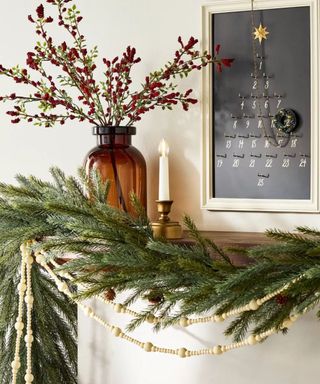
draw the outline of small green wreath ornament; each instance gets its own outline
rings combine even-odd
[[[291,133],[296,127],[297,125],[297,116],[296,114],[293,110],[289,109],[284,109],[284,108],[279,110],[276,114],[273,119],[273,123],[276,128],[280,131],[287,134]]]

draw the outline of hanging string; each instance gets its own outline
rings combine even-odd
[[[284,134],[286,140],[282,142],[277,141],[277,139],[272,128],[271,123],[271,117],[269,117],[270,128],[270,132],[269,134],[266,128],[264,118],[262,115],[262,109],[260,100],[259,95],[256,96],[257,103],[261,124],[264,135],[269,144],[275,147],[283,148],[286,147],[290,139],[290,135]],[[253,64],[253,71],[254,77],[257,82],[257,89],[259,93],[263,94],[263,87],[260,80],[257,60],[258,56],[257,53],[255,40],[253,36],[255,30],[254,9],[254,0],[251,0],[251,23],[252,33],[251,40],[252,44]],[[270,133],[273,135],[270,137]]]

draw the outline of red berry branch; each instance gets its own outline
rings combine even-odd
[[[32,89],[28,95],[21,95],[14,93],[0,97],[0,101],[13,101],[14,109],[7,112],[12,118],[11,123],[18,123],[22,120],[41,126],[51,127],[57,123],[63,124],[68,120],[88,121],[95,125],[131,125],[140,120],[142,115],[158,107],[171,110],[178,103],[187,111],[191,105],[198,101],[191,97],[192,89],[183,92],[177,91],[176,79],[186,77],[192,72],[213,63],[218,71],[222,71],[223,66],[230,67],[234,59],[219,58],[220,45],[216,46],[214,55],[196,50],[197,40],[192,37],[185,44],[180,36],[178,40],[180,47],[175,53],[173,59],[162,68],[147,75],[139,91],[132,91],[131,68],[142,60],[136,56],[136,49],[129,46],[122,55],[111,60],[103,58],[104,72],[104,80],[99,82],[95,80],[94,73],[97,67],[95,63],[98,56],[97,46],[88,50],[84,35],[80,31],[79,26],[83,18],[75,5],[67,5],[73,0],[45,0],[57,8],[57,17],[48,16],[43,5],[39,5],[34,16],[29,15],[28,20],[34,24],[36,33],[40,38],[33,50],[27,53],[26,68],[18,67],[6,68],[0,64],[0,74],[11,78],[16,84],[27,84]],[[47,30],[47,25],[55,22],[67,31],[66,41],[55,43]],[[40,108],[40,113],[27,112],[29,105],[34,103]],[[50,75],[50,65],[61,71],[56,77]]]

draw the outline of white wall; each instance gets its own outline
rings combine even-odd
[[[316,336],[320,327],[311,315],[299,322],[286,338],[279,336],[260,346],[243,351],[237,351],[218,358],[201,358],[184,360],[147,354],[125,343],[105,335],[99,327],[80,317],[80,384],[154,384],[168,382],[178,384],[200,383],[207,384],[220,380],[226,383],[252,384],[256,383],[295,384],[315,382],[320,372],[318,361],[320,349]],[[147,160],[149,180],[149,213],[155,218],[155,207],[154,202],[157,197],[157,147],[161,137],[166,137],[171,146],[171,190],[174,201],[174,215],[178,220],[183,213],[189,213],[196,221],[199,227],[206,230],[261,231],[270,227],[290,229],[299,224],[318,226],[318,215],[307,214],[231,213],[200,211],[200,143],[201,137],[200,104],[187,113],[177,110],[173,112],[155,112],[149,115],[137,126],[138,134],[134,141]],[[84,17],[83,30],[88,37],[89,44],[98,44],[101,54],[111,57],[117,55],[130,44],[136,47],[143,60],[136,69],[136,80],[142,80],[146,73],[161,66],[171,57],[177,46],[176,39],[180,35],[187,39],[190,35],[201,37],[200,7],[202,0],[77,0]],[[12,182],[15,173],[32,174],[48,179],[48,168],[52,165],[58,165],[68,173],[74,173],[89,149],[95,145],[88,125],[71,124],[53,129],[37,128],[28,125],[11,126],[4,107],[0,105],[0,180]],[[24,53],[33,48],[35,39],[30,25],[25,17],[38,5],[38,1],[14,1],[2,0],[0,18],[0,62],[7,66],[17,63],[24,64]],[[189,328],[188,335],[180,330],[166,331],[162,337],[153,335],[147,326],[139,334],[144,340],[154,339],[157,344],[199,347],[221,341],[221,326],[208,326],[199,328]],[[200,76],[199,72],[183,83],[186,88],[193,87],[197,96],[200,92]],[[0,77],[0,94],[19,90]],[[57,38],[62,41],[64,37],[58,33]]]

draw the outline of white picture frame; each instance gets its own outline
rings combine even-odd
[[[234,211],[247,211],[294,212],[319,212],[319,150],[320,146],[319,123],[319,46],[320,42],[319,33],[320,18],[319,13],[319,0],[254,0],[254,10],[286,8],[306,6],[310,7],[310,17],[311,85],[311,170],[310,200],[264,199],[224,198],[214,198],[213,193],[213,180],[212,147],[213,143],[212,136],[213,119],[212,102],[213,93],[212,86],[212,70],[209,66],[203,71],[202,84],[202,118],[203,122],[202,135],[202,153],[201,208],[207,210]],[[251,5],[249,0],[214,0],[208,4],[202,6],[202,25],[203,29],[202,40],[203,49],[211,52],[210,42],[212,41],[211,31],[212,15],[218,13],[222,13],[242,11],[251,11]]]

